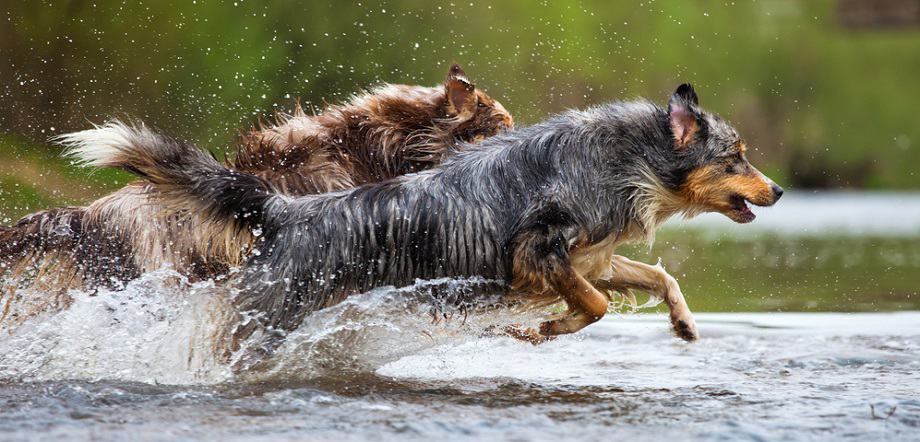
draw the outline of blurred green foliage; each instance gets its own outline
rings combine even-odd
[[[913,111],[920,89],[920,30],[855,30],[843,28],[837,21],[834,1],[751,1],[537,2],[521,0],[445,2],[401,0],[383,2],[245,1],[73,1],[65,2],[4,2],[0,9],[0,96],[6,105],[0,108],[0,131],[44,143],[49,135],[87,127],[112,115],[132,115],[212,149],[223,150],[238,130],[275,109],[290,109],[294,98],[317,108],[379,82],[438,84],[451,61],[461,62],[478,85],[506,104],[521,124],[535,123],[554,111],[643,95],[662,103],[678,82],[694,82],[704,105],[733,120],[754,148],[753,160],[778,181],[792,187],[918,188],[915,169],[920,162],[920,129]]]
[[[93,170],[75,167],[52,150],[43,148],[22,137],[0,134],[0,225],[10,225],[21,217],[36,211],[58,206],[87,203],[93,199],[128,183],[131,178],[128,174],[112,169]]]
[[[618,253],[640,261],[653,263],[660,259],[666,270],[678,280],[691,308],[697,311],[889,311],[920,309],[920,287],[917,276],[920,269],[920,237],[835,236],[803,237],[792,234],[764,233],[760,234],[713,236],[713,232],[704,232],[671,227],[662,229],[653,247],[635,245],[618,249]],[[666,312],[666,305],[658,308]]]

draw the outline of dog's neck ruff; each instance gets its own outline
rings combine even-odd
[[[625,240],[638,240],[646,243],[651,246],[655,238],[656,231],[660,225],[676,214],[682,214],[687,220],[705,211],[703,207],[690,203],[677,192],[666,187],[648,166],[641,166],[639,170],[639,175],[632,184],[636,190],[631,199],[633,214],[631,222],[636,228],[627,228],[627,234],[633,232],[635,234]]]

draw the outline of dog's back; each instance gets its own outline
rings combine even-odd
[[[460,276],[477,276],[489,279],[504,279],[506,275],[502,246],[506,242],[507,226],[501,226],[493,205],[486,202],[487,194],[460,194],[455,186],[447,184],[441,170],[416,174],[337,193],[267,204],[260,225],[265,242],[260,245],[260,253],[247,264],[248,269],[272,269],[269,274],[258,270],[245,272],[238,303],[242,309],[289,316],[277,320],[287,325],[296,323],[305,313],[336,304],[349,294],[362,292],[381,285],[405,286],[416,280]],[[270,286],[271,296],[263,290],[267,281],[274,281]]]

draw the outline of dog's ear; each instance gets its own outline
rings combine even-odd
[[[453,64],[450,69],[445,84],[445,89],[448,102],[449,112],[456,115],[463,120],[471,118],[475,112],[477,105],[477,97],[475,91],[475,87],[458,64]]]
[[[686,148],[700,128],[701,121],[701,117],[698,106],[699,104],[698,98],[692,86],[686,83],[680,85],[669,100],[668,109],[672,134],[676,145],[679,149]]]

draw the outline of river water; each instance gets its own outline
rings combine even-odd
[[[902,236],[920,236],[920,192],[799,191],[787,193],[776,206],[768,208],[753,208],[758,218],[750,224],[739,225],[718,214],[704,214],[691,220],[673,220],[668,223],[668,227],[690,227],[715,229],[721,233],[744,234],[767,231],[795,235],[823,235],[830,234]]]
[[[656,313],[612,314],[580,333],[535,346],[485,332],[491,325],[515,322],[534,324],[539,318],[489,310],[433,321],[423,298],[425,283],[401,290],[379,289],[308,317],[268,362],[237,374],[213,350],[223,323],[211,313],[221,307],[210,283],[174,284],[174,275],[167,270],[143,276],[123,290],[74,295],[74,305],[61,313],[41,315],[23,324],[0,326],[0,440],[44,439],[57,440],[464,440],[663,440],[920,440],[920,312],[810,313],[697,313],[702,340],[689,345],[669,335],[666,316]],[[770,210],[758,210],[764,229],[808,235],[827,227],[851,234],[913,235],[920,223],[920,198],[898,194],[898,202],[878,206],[902,216],[871,217],[850,200],[816,199],[801,203],[800,222],[771,221]],[[693,227],[722,229],[721,220],[693,220]],[[808,225],[807,209],[826,217],[824,224]]]

